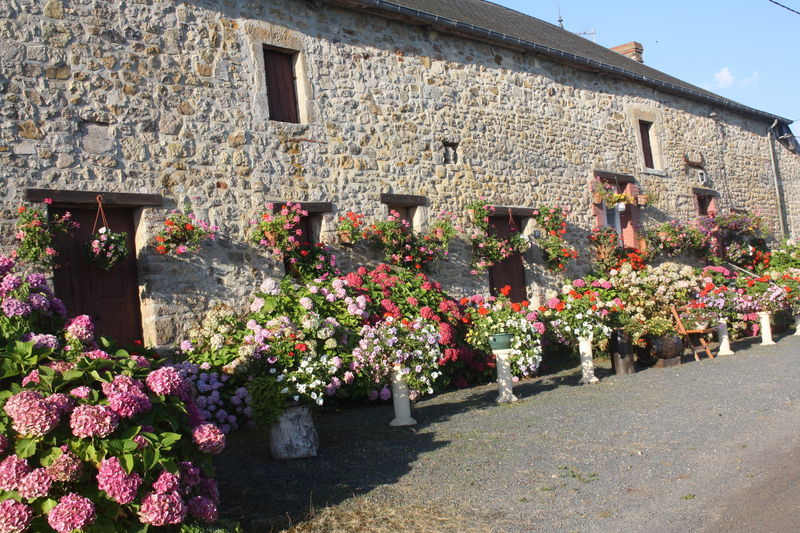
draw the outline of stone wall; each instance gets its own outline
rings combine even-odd
[[[765,122],[620,80],[581,71],[532,56],[370,15],[304,1],[210,2],[47,0],[11,0],[0,4],[0,198],[0,233],[3,247],[11,246],[15,209],[28,187],[162,194],[165,208],[142,208],[136,231],[145,332],[150,343],[169,344],[212,303],[242,304],[253,286],[266,275],[279,275],[283,267],[247,244],[247,223],[267,200],[330,201],[338,211],[324,216],[320,235],[330,241],[337,213],[355,210],[377,219],[387,214],[377,195],[382,192],[423,195],[430,201],[419,220],[444,209],[462,212],[468,202],[480,197],[492,204],[517,206],[560,205],[571,208],[568,238],[582,250],[593,223],[589,185],[595,168],[632,175],[653,200],[643,214],[645,221],[694,217],[691,187],[699,185],[696,174],[683,160],[686,152],[701,153],[712,188],[721,193],[720,207],[761,210],[777,227],[776,204]],[[190,199],[199,215],[220,225],[220,239],[199,255],[184,260],[157,256],[149,245],[167,211]],[[297,70],[302,125],[269,121],[261,51],[264,44],[300,51]],[[487,290],[487,278],[468,274],[469,248],[456,242],[451,262],[434,274],[454,294]],[[800,161],[780,145],[777,151],[792,231],[800,231]],[[653,121],[658,172],[645,172],[637,138],[639,119]],[[528,274],[532,293],[549,281],[531,252]],[[457,144],[457,162],[445,163],[444,143]],[[364,260],[343,254],[346,265]]]

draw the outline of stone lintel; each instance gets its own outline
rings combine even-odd
[[[130,207],[161,206],[163,202],[162,196],[157,194],[126,193],[94,191],[80,191],[47,189],[27,188],[26,193],[26,200],[33,202],[41,202],[48,198],[52,199],[54,204],[73,205],[96,205],[98,195],[102,195],[103,204],[107,206],[126,206]]]

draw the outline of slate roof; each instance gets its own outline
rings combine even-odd
[[[514,48],[522,48],[583,69],[599,72],[612,76],[630,79],[657,89],[767,120],[790,124],[790,120],[743,105],[686,82],[622,55],[554,25],[502,6],[481,0],[334,0],[327,0],[332,3],[433,26],[438,30],[484,41],[496,42]]]

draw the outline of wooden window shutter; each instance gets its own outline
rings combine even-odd
[[[653,158],[650,135],[652,124],[651,122],[643,121],[639,121],[639,125],[642,150],[644,162],[646,168],[655,168]]]
[[[268,48],[264,48],[265,74],[270,120],[293,123],[299,123],[296,88],[294,70],[294,54],[283,52]]]

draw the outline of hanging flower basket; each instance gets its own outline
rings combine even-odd
[[[127,240],[128,236],[126,232],[114,233],[109,227],[102,204],[102,195],[96,196],[97,206],[97,212],[93,229],[93,233],[84,246],[84,252],[89,262],[105,270],[109,270],[118,263],[124,260],[128,255]],[[102,221],[102,226],[97,230],[98,221]]]
[[[103,226],[95,233],[90,238],[85,244],[84,252],[86,256],[91,263],[105,270],[109,270],[128,256],[127,239],[128,236],[126,232],[113,233],[108,227]]]

